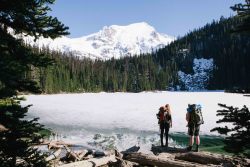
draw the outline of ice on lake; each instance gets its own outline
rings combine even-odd
[[[26,96],[27,100],[21,103],[24,105],[33,104],[29,112],[27,117],[40,117],[39,122],[50,128],[60,136],[75,143],[87,146],[100,147],[115,147],[121,150],[137,144],[148,149],[153,144],[159,144],[159,129],[156,117],[159,107],[168,103],[171,107],[173,120],[173,127],[169,132],[187,132],[185,117],[187,105],[190,103],[196,103],[201,104],[205,123],[201,127],[201,134],[216,135],[210,132],[211,129],[217,126],[216,122],[218,119],[216,112],[219,108],[218,103],[225,104],[241,108],[245,105],[250,108],[250,98],[246,97],[241,94],[236,94],[220,92],[144,92],[140,93],[93,93],[71,94],[41,95],[32,95]],[[174,141],[171,141],[172,146],[176,144]]]

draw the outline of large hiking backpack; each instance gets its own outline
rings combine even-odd
[[[156,114],[158,119],[158,123],[162,122],[169,123],[170,123],[171,117],[167,112],[158,112],[160,113]]]
[[[164,121],[164,112],[160,111],[160,112],[156,114],[158,120],[158,124],[160,124],[160,122]]]
[[[204,122],[201,109],[201,105],[199,105],[193,104],[189,106],[190,112],[190,123],[198,124],[199,125],[204,123]]]

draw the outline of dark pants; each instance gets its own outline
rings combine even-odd
[[[165,132],[166,142],[166,146],[168,146],[168,141],[169,127],[170,127],[168,123],[166,123],[162,122],[161,124],[160,122],[160,129],[161,133],[160,134],[161,142],[161,146],[163,146],[163,140],[164,130]]]

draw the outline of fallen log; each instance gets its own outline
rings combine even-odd
[[[243,165],[244,167],[246,163],[247,164],[249,165],[248,160],[249,159],[245,159],[233,157],[218,154],[203,152],[191,152],[187,153],[177,154],[175,156],[175,159],[188,161],[190,162],[194,162],[202,164],[211,164],[218,165],[222,164],[224,166],[231,167],[236,166],[239,164]]]
[[[69,160],[77,161],[81,160],[80,159],[77,154],[72,151],[71,150],[70,148],[65,145],[64,144],[64,148],[65,148],[67,153],[66,156]]]
[[[174,160],[175,158],[175,154],[169,153],[160,153],[156,156],[159,158],[166,158]]]
[[[154,154],[162,153],[166,152],[165,153],[167,152],[168,153],[183,153],[188,152],[186,149],[182,148],[169,147],[165,147],[152,145],[151,150]]]
[[[121,158],[116,157],[117,162],[110,162],[107,164],[108,166],[117,167],[130,167],[139,166],[139,164],[134,162],[129,161],[121,159]]]
[[[51,149],[56,149],[63,148],[63,145],[57,145],[56,142],[52,142],[54,141],[50,142],[48,145],[48,149],[50,150]]]
[[[64,144],[66,146],[72,146],[72,144],[71,143],[67,143],[63,141],[45,141],[39,145],[48,145],[48,149],[54,149],[63,148]]]
[[[78,153],[77,154],[77,155],[79,159],[79,160],[83,160],[86,155],[88,154],[88,150],[83,150]]]
[[[126,160],[138,163],[141,165],[146,165],[162,167],[168,166],[175,167],[188,167],[186,166],[193,167],[203,167],[207,165],[203,165],[195,163],[182,161],[176,160],[171,159],[167,158],[158,157],[154,155],[150,155],[141,153],[129,153],[131,154],[127,154],[122,157]]]
[[[61,147],[59,150],[58,148],[58,150],[54,152],[44,160],[48,161],[52,161],[51,160],[59,158],[60,155],[62,151]]]
[[[59,167],[83,167],[81,166],[88,167],[96,167],[105,165],[109,163],[110,162],[116,162],[116,158],[115,155],[111,155],[109,156],[98,158],[92,158],[88,160],[85,160],[72,163],[62,165]]]
[[[217,165],[222,163],[225,162],[225,158],[224,158],[221,156],[213,154],[213,155],[208,154],[200,152],[187,152],[189,153],[185,153],[177,154],[175,157],[175,159],[188,161],[191,162],[196,162],[202,164],[217,164]]]
[[[119,151],[115,149],[114,152],[114,153],[116,157],[121,159],[123,156],[123,154],[119,152]]]

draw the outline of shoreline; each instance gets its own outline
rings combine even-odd
[[[21,93],[18,95],[26,95],[24,96],[29,95],[59,95],[76,94],[97,94],[108,93],[106,94],[115,93],[132,93],[136,94],[145,93],[169,93],[167,92],[176,93],[174,92],[179,93],[204,93],[202,92],[206,93],[215,92],[216,94],[216,92],[220,93],[218,92],[229,93],[235,93],[233,92],[228,92],[225,90],[205,90],[189,91],[182,90],[176,91],[160,90],[148,90],[150,91],[133,92],[125,92],[121,91],[111,92],[100,91],[92,92],[66,92],[50,93],[33,94],[31,93]],[[236,93],[239,94],[243,94],[241,93]]]
[[[66,136],[54,133],[52,130],[47,130],[47,135],[45,138],[46,141],[62,141],[70,143],[76,147],[93,149],[105,151],[106,150],[113,149],[117,149],[120,151],[124,151],[117,148],[121,146],[116,144],[122,142],[122,140],[117,139],[112,142],[111,144],[109,140],[113,140],[114,139],[112,135],[107,135],[99,133],[93,134],[93,138],[89,138],[89,136],[87,137],[89,140],[84,139],[84,137],[81,139],[87,143],[83,144],[85,143],[79,143],[79,139],[77,139],[73,136]],[[223,140],[223,136],[219,135],[215,135],[201,134],[200,137],[201,141],[200,148],[201,151],[208,151],[212,153],[217,153],[231,155],[224,150],[223,149],[224,145]],[[171,147],[182,148],[186,148],[188,144],[189,138],[189,136],[184,132],[170,132],[169,135],[169,144]],[[153,150],[147,149],[149,150],[145,150],[145,146],[154,146],[152,145],[159,146],[160,144],[160,137],[158,133],[156,138],[154,142],[152,142],[146,141],[149,143],[135,144],[139,141],[132,140],[127,142],[135,143],[133,145],[137,145],[144,149],[144,150],[140,150],[145,153],[152,151]],[[134,136],[134,138],[140,138],[141,136],[137,135],[139,136]],[[124,134],[124,136],[128,135],[130,134]],[[147,138],[147,135],[143,136]]]

